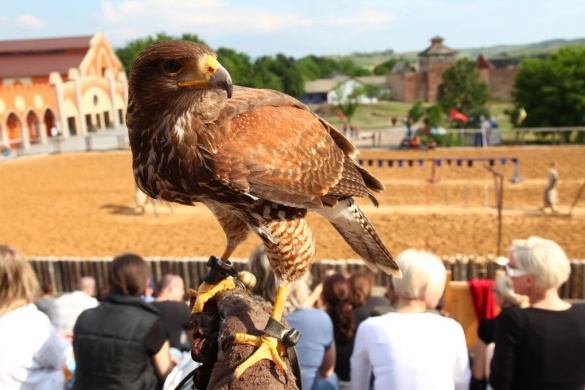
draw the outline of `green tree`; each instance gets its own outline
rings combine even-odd
[[[259,88],[266,88],[281,91],[283,90],[283,85],[280,78],[272,72],[271,67],[273,60],[270,56],[263,56],[262,57],[258,57],[252,66],[250,73],[250,87]]]
[[[330,58],[324,57],[320,57],[313,55],[308,56],[304,57],[297,61],[297,65],[299,70],[300,71],[304,81],[309,81],[324,78],[330,74],[335,71],[339,71],[339,67],[336,61]]]
[[[361,88],[362,93],[365,95],[369,98],[379,98],[381,94],[381,88],[379,85],[373,84],[364,84]]]
[[[426,110],[426,117],[428,121],[428,126],[431,128],[436,128],[441,126],[445,124],[446,115],[441,105],[436,104],[429,106]]]
[[[443,80],[442,89],[442,93],[438,100],[445,113],[454,108],[471,118],[472,117],[477,118],[481,115],[488,115],[489,112],[486,106],[489,97],[488,86],[480,79],[475,62],[466,58],[457,61],[455,65],[444,72],[442,76]]]
[[[165,40],[181,39],[206,45],[204,41],[200,40],[198,36],[193,34],[183,34],[179,37],[174,37],[163,32],[160,32],[153,36],[149,36],[145,38],[141,38],[128,42],[126,46],[119,48],[115,50],[116,54],[120,59],[128,75],[134,62],[137,57],[145,48],[153,43]]]
[[[527,115],[521,125],[523,127],[537,127],[576,126],[585,124],[585,47],[562,49],[557,53],[551,55],[544,59],[525,59],[516,77],[512,94],[516,109],[516,114],[521,107],[526,110]]]
[[[365,68],[357,66],[353,60],[349,59],[342,59],[338,64],[338,71],[352,77],[367,76],[371,75],[371,72]]]
[[[346,99],[343,98],[343,87],[339,86],[335,91],[337,103],[336,105],[338,109],[342,112],[347,120],[348,124],[352,123],[351,121],[359,106],[358,97],[359,96],[364,93],[363,88],[355,88],[352,93],[348,95]]]
[[[418,122],[425,114],[425,110],[423,102],[421,100],[417,100],[409,110],[407,114],[410,119],[412,123]]]
[[[374,75],[386,75],[386,74],[391,72],[391,71],[395,65],[400,59],[396,58],[391,58],[380,64],[374,67],[373,72]]]
[[[269,70],[280,78],[282,87],[281,91],[296,98],[301,98],[304,93],[304,83],[300,72],[297,66],[294,58],[285,56],[284,54],[277,54],[276,58],[269,64]]]
[[[251,69],[252,65],[249,56],[243,53],[239,53],[232,49],[220,47],[217,51],[219,61],[229,72],[234,83],[238,85],[247,86],[252,86],[251,73]]]

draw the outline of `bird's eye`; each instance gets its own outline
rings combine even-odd
[[[165,72],[170,73],[177,73],[181,68],[182,67],[180,63],[176,61],[167,61],[163,63],[163,68]]]

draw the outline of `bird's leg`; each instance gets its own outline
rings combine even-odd
[[[207,265],[210,269],[205,277],[203,282],[198,289],[196,299],[192,307],[192,313],[202,312],[206,302],[218,293],[223,291],[235,289],[236,285],[234,278],[241,281],[247,287],[253,287],[255,284],[255,278],[248,272],[239,272],[233,267],[232,263],[228,260],[234,249],[227,248],[219,259],[213,256],[208,260]]]
[[[246,344],[258,347],[256,351],[236,368],[232,380],[239,378],[246,370],[263,359],[268,359],[272,361],[285,372],[286,370],[286,365],[282,358],[286,353],[288,347],[294,347],[300,338],[300,333],[295,329],[287,329],[280,323],[283,313],[289,290],[288,283],[278,287],[272,314],[264,330],[265,335],[257,336],[239,333],[235,335],[234,343],[239,344]]]

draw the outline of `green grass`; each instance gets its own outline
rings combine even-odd
[[[351,120],[352,124],[358,126],[362,129],[373,130],[385,129],[391,127],[391,118],[396,115],[397,121],[397,125],[400,125],[401,119],[405,116],[413,103],[393,102],[379,102],[379,103],[367,105],[360,105]],[[337,116],[337,108],[333,106],[319,113],[317,106],[311,106],[312,110],[316,111],[325,119],[330,123],[338,128],[342,129],[342,123]]]

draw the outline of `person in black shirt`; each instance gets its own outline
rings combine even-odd
[[[132,254],[125,254],[115,258],[110,265],[108,275],[110,293],[103,304],[83,312],[78,318],[74,328],[73,346],[76,362],[74,389],[93,390],[123,389],[130,390],[161,389],[164,381],[173,368],[169,348],[169,343],[164,326],[156,309],[141,299],[150,278],[150,270],[148,264],[139,256]]]
[[[174,348],[180,351],[186,351],[190,349],[190,345],[187,342],[184,346],[181,341],[182,332],[184,332],[191,338],[190,320],[191,312],[188,306],[184,300],[185,292],[184,282],[181,276],[172,274],[165,274],[161,279],[158,285],[156,301],[150,303],[159,310],[161,319],[164,324],[168,334],[171,348]]]
[[[478,329],[478,339],[474,348],[472,371],[472,377],[470,389],[477,390],[485,389],[487,385],[487,377],[486,368],[488,363],[486,354],[487,346],[494,342],[495,332],[495,326],[497,318],[485,319],[480,322]],[[492,289],[495,296],[495,300],[502,311],[515,307],[520,307],[524,308],[529,306],[529,299],[527,296],[518,294],[514,291],[512,280],[499,270]]]
[[[570,264],[563,250],[555,242],[537,237],[532,237],[519,243],[511,255],[507,270],[508,276],[512,279],[515,291],[528,296],[532,306],[525,309],[516,308],[507,310],[500,314],[496,323],[494,355],[491,364],[490,384],[494,390],[517,389],[545,389],[584,390],[585,383],[585,305],[572,305],[559,297],[558,288],[568,279],[570,272]]]

